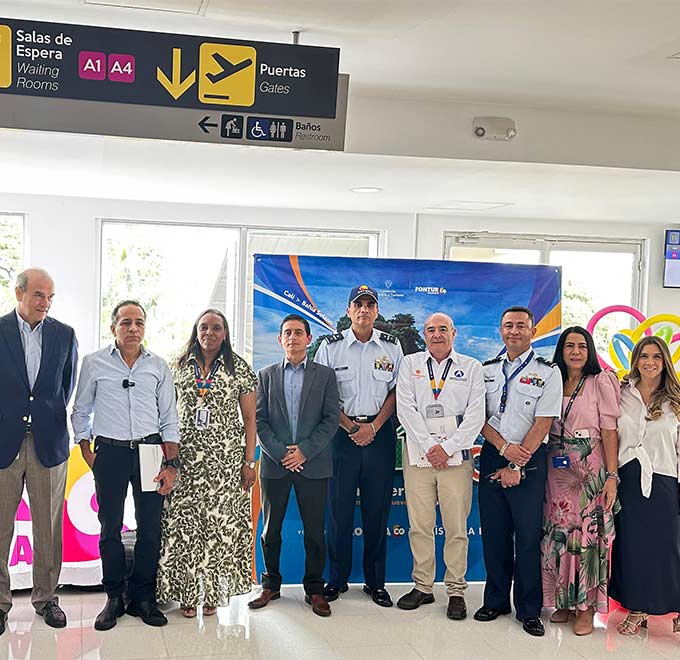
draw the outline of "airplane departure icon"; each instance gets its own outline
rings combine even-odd
[[[248,58],[236,64],[235,64],[216,51],[212,56],[216,63],[219,64],[222,69],[219,73],[207,73],[206,76],[213,84],[216,84],[228,77],[229,77],[248,67],[253,63],[252,59]]]

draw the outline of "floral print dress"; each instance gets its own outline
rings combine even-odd
[[[619,382],[614,373],[603,372],[587,378],[580,395],[575,398],[565,425],[564,448],[560,444],[560,422],[556,419],[553,424],[548,445],[548,471],[541,550],[544,606],[561,609],[584,610],[590,607],[603,614],[608,611],[607,585],[609,577],[612,542],[615,536],[614,515],[620,507],[617,501],[611,512],[604,511],[604,499],[601,493],[606,477],[606,467],[600,429],[616,429],[619,412]],[[552,459],[557,456],[569,456],[570,464],[569,468],[555,468]],[[587,431],[587,437],[573,437],[576,430]],[[569,396],[563,398],[563,412],[569,400]]]
[[[256,375],[243,359],[234,355],[235,374],[231,377],[221,365],[215,374],[213,385],[202,401],[195,385],[193,359],[184,368],[174,367],[181,437],[180,454],[181,468],[177,486],[166,499],[162,521],[162,538],[157,584],[157,597],[160,602],[174,600],[188,606],[195,606],[201,602],[213,606],[225,606],[230,596],[250,592],[252,584],[252,530],[249,493],[242,489],[241,472],[244,459],[245,433],[239,413],[239,396],[255,391]],[[208,430],[199,431],[194,426],[196,407],[206,407],[211,411]]]

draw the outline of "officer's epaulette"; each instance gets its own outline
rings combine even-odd
[[[493,359],[488,360],[483,362],[482,365],[485,366],[492,364],[497,363],[504,359],[504,354]]]
[[[379,338],[384,341],[386,341],[392,343],[396,345],[398,341],[397,337],[394,336],[389,334],[382,331],[379,331]]]
[[[320,338],[328,343],[334,343],[340,341],[344,338],[342,334],[343,333],[334,333],[336,334],[325,335]]]
[[[538,362],[546,365],[551,367],[558,366],[553,362],[545,358],[539,356],[536,358]]]

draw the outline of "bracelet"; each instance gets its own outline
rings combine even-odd
[[[374,438],[377,434],[377,431],[373,423],[374,422],[371,422],[369,423],[373,431],[374,435]]]
[[[614,479],[616,481],[617,485],[620,484],[620,478],[617,471],[607,471],[606,474],[606,480],[610,479]]]
[[[255,468],[255,461],[244,461],[243,466],[253,469]]]
[[[511,444],[507,441],[505,441],[505,443],[501,448],[499,451],[499,455],[502,457],[503,457],[505,452],[508,448],[510,445]]]

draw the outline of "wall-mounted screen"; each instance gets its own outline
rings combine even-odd
[[[680,288],[680,230],[665,230],[665,239],[664,250],[665,254],[664,271],[664,282],[663,286],[667,288]]]

